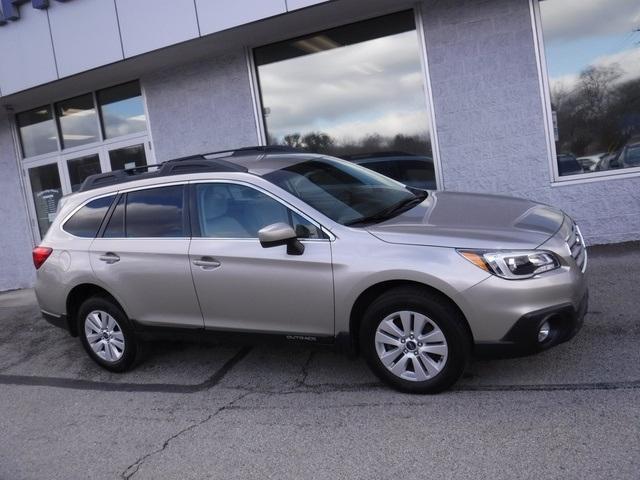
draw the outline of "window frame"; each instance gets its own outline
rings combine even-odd
[[[365,21],[406,11],[413,11],[415,29],[418,41],[418,55],[421,63],[422,81],[424,92],[425,107],[430,124],[431,155],[434,163],[436,190],[445,190],[444,174],[441,161],[438,130],[429,64],[429,57],[426,44],[426,36],[423,17],[424,17],[423,8],[419,2],[411,6],[396,9],[386,12],[359,16],[354,20],[347,22],[332,22],[319,28],[290,37],[284,38],[275,42],[250,44],[245,47],[245,57],[249,80],[258,144],[266,147],[268,143],[266,124],[264,116],[264,107],[255,54],[256,49],[272,44],[304,37],[340,27],[345,27]]]
[[[147,165],[156,165],[155,150],[151,146],[152,138],[150,127],[146,96],[144,86],[137,77],[136,79],[118,83],[114,85],[108,85],[103,88],[91,91],[99,124],[98,134],[100,139],[95,142],[63,149],[62,144],[61,133],[55,113],[55,105],[59,102],[87,94],[86,92],[53,99],[46,103],[22,110],[11,115],[10,122],[16,156],[16,165],[22,173],[21,180],[24,188],[26,209],[34,245],[38,244],[44,236],[40,231],[29,175],[29,169],[48,164],[57,163],[63,196],[72,193],[67,162],[75,158],[93,154],[99,154],[102,173],[111,171],[109,159],[109,151],[120,148],[141,144],[143,145]],[[138,82],[140,87],[140,95],[146,119],[146,130],[134,133],[111,138],[104,138],[99,104],[97,102],[97,92],[131,82]],[[52,113],[57,136],[57,149],[52,152],[25,157],[17,118],[20,113],[43,107],[49,108]]]
[[[254,241],[259,237],[243,237],[239,238],[223,237],[208,237],[202,236],[198,219],[199,215],[198,204],[196,192],[196,186],[202,184],[216,183],[237,185],[250,188],[268,196],[279,203],[287,209],[299,215],[317,228],[326,237],[317,239],[309,238],[298,238],[302,242],[316,242],[320,241],[325,242],[330,242],[335,240],[335,236],[326,228],[307,214],[269,191],[256,185],[246,182],[229,179],[203,179],[189,181],[189,196],[190,210],[191,227],[191,238],[195,238],[216,241],[227,241],[231,240]]]
[[[613,179],[627,178],[640,176],[640,167],[635,167],[602,171],[584,172],[576,174],[560,176],[557,158],[557,151],[555,143],[553,117],[551,104],[550,83],[550,77],[548,71],[548,64],[546,58],[540,4],[540,0],[529,0],[530,13],[534,45],[538,74],[540,96],[542,105],[545,135],[547,150],[551,186],[560,186],[594,182]]]

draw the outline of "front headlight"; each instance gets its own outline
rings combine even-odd
[[[556,255],[548,251],[491,251],[469,250],[458,250],[459,254],[472,263],[482,269],[490,273],[505,279],[526,279],[547,271],[553,270],[559,267],[560,263]]]

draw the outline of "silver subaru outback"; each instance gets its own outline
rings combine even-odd
[[[513,354],[541,351],[572,338],[581,326],[587,307],[586,250],[580,231],[570,217],[557,209],[535,202],[509,197],[413,189],[355,164],[326,156],[251,148],[219,154],[192,157],[165,162],[155,168],[117,171],[88,177],[79,192],[62,199],[56,220],[33,254],[37,274],[36,293],[44,318],[78,336],[89,356],[102,367],[119,373],[133,367],[144,341],[165,336],[242,334],[294,341],[330,344],[363,355],[378,378],[405,392],[435,393],[451,386],[461,375],[471,352],[480,350]]]

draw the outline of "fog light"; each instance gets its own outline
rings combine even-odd
[[[551,327],[548,321],[545,321],[540,327],[538,333],[538,342],[541,343],[545,341],[549,336]]]

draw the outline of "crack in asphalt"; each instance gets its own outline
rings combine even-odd
[[[308,357],[304,364],[302,365],[301,370],[301,377],[298,381],[297,379],[296,382],[300,387],[306,387],[306,380],[309,374],[309,367],[313,359],[315,353],[312,349],[310,352]]]
[[[164,441],[161,447],[139,457],[136,461],[125,468],[120,475],[123,480],[128,480],[138,473],[139,470],[146,461],[150,458],[161,453],[168,448],[171,442],[188,432],[193,430],[205,424],[224,411],[232,407],[234,403],[240,400],[250,394],[250,392],[246,392],[221,407],[220,407],[200,421],[193,423],[170,436]]]

